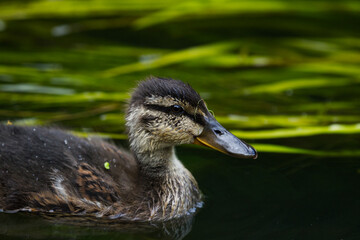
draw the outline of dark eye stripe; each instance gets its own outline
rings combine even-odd
[[[152,104],[147,104],[144,106],[148,109],[150,109],[159,111],[169,114],[173,113],[172,112],[172,106],[169,106],[169,107]],[[192,114],[190,114],[184,110],[181,114],[186,116],[196,123],[203,125],[205,125],[204,119],[203,118],[201,114],[196,114],[196,116],[195,116]]]
[[[171,110],[170,107],[168,107],[152,104],[147,104],[144,106],[148,109],[155,110],[167,113],[170,113]]]

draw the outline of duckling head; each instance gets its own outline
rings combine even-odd
[[[166,161],[165,159],[171,159],[171,156],[166,156],[167,152],[173,154],[169,149],[173,149],[175,145],[195,143],[196,144],[207,146],[232,156],[246,158],[256,158],[257,154],[253,148],[230,133],[216,121],[212,114],[208,110],[204,101],[196,91],[190,85],[177,80],[152,77],[140,83],[133,93],[130,101],[126,119],[130,143],[131,148],[137,156],[148,156],[148,159]],[[161,156],[154,156],[159,152]]]

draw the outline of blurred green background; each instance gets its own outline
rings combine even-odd
[[[297,152],[318,155],[360,155],[356,148],[342,148],[330,149],[325,145],[300,146],[296,143],[269,144],[267,140],[311,136],[324,134],[339,135],[352,138],[360,132],[360,70],[359,66],[360,60],[360,3],[356,1],[229,1],[222,0],[206,1],[118,1],[112,0],[58,1],[2,0],[0,7],[0,118],[6,123],[8,119],[16,124],[54,124],[68,127],[76,131],[101,132],[115,138],[124,138],[124,104],[131,88],[135,87],[137,82],[151,75],[175,78],[188,82],[201,93],[222,124],[235,131],[237,136],[251,140],[260,151],[283,152]]]
[[[354,186],[346,192],[349,199],[359,198],[360,148],[360,1],[339,1],[258,0],[250,1],[218,0],[177,1],[173,0],[110,0],[64,1],[2,0],[0,4],[0,120],[4,123],[10,122],[21,125],[51,125],[63,127],[83,136],[96,134],[116,141],[126,139],[124,132],[124,112],[129,93],[136,83],[150,75],[175,78],[188,82],[200,93],[221,124],[230,130],[237,136],[252,144],[259,152],[259,161],[282,176],[295,175],[310,166],[326,162],[328,168],[319,170],[322,177],[312,179],[323,181],[322,190],[337,181],[330,182],[321,173],[332,172],[331,179],[338,177],[333,169],[346,169],[340,177],[351,176],[334,190],[341,197],[340,188]],[[352,201],[353,215],[349,214],[327,226],[337,225],[352,216],[353,225],[341,230],[356,239],[360,234],[351,235],[360,206]],[[203,178],[199,168],[208,164],[201,160],[186,163],[204,186],[217,184]],[[185,159],[200,151],[210,158],[212,151],[182,147],[180,153]],[[275,235],[277,239],[291,239],[297,231],[289,231],[285,238]],[[224,162],[213,159],[209,166],[219,166]],[[309,181],[309,176],[301,176],[299,182]],[[266,235],[251,235],[253,239],[259,239]],[[228,176],[236,176],[236,172],[228,172]],[[325,200],[330,196],[318,194]],[[314,171],[311,176],[318,176],[319,172]],[[268,188],[276,188],[276,183]],[[335,236],[332,231],[328,236]],[[211,185],[207,191],[211,193]]]

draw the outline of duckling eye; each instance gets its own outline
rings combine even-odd
[[[171,112],[174,113],[182,113],[184,111],[182,107],[178,105],[175,105],[171,106]]]

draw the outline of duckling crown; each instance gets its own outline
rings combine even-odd
[[[178,100],[189,103],[192,106],[200,109],[206,112],[206,107],[204,102],[198,93],[188,84],[181,81],[168,78],[151,77],[146,80],[141,82],[132,94],[130,105],[139,105],[145,103],[147,98],[154,96],[163,97],[171,97]]]

